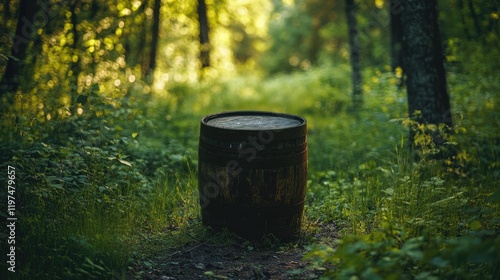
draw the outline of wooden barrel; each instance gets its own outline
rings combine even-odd
[[[198,184],[203,224],[217,229],[226,228],[245,238],[259,238],[268,234],[284,239],[293,238],[300,230],[304,206],[307,178],[307,133],[306,120],[300,116],[270,112],[248,111],[235,111],[206,116],[201,121],[199,145]]]

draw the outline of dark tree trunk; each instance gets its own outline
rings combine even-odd
[[[449,126],[453,125],[450,110],[450,102],[447,87],[442,46],[438,25],[438,17],[436,7],[436,0],[408,0],[403,2],[402,22],[404,35],[403,40],[404,62],[407,78],[407,88],[409,111],[411,117],[419,123],[430,124],[439,124],[443,123]],[[411,143],[413,143],[414,133],[410,132]],[[439,140],[435,138],[435,143]]]
[[[139,63],[141,66],[141,71],[143,78],[146,74],[146,70],[147,66],[146,61],[147,60],[144,54],[146,49],[147,35],[147,23],[148,21],[145,12],[147,8],[148,1],[146,0],[145,0],[138,11],[143,18],[142,31],[140,35],[140,39],[139,44],[137,48],[135,58],[136,56],[136,63]]]
[[[360,108],[363,102],[362,89],[362,77],[361,73],[360,50],[361,48],[358,33],[358,27],[356,17],[356,5],[354,0],[346,0],[345,4],[346,4],[345,10],[347,19],[348,31],[349,42],[350,48],[350,58],[352,69],[352,90],[353,108]]]
[[[160,15],[161,4],[161,0],[155,0],[154,2],[153,13],[152,36],[150,53],[149,60],[149,64],[146,76],[146,80],[151,84],[153,83],[153,79],[154,71],[156,67],[156,60],[157,52],[159,37]]]
[[[403,32],[401,20],[402,6],[399,0],[390,0],[390,15],[391,37],[391,42],[390,46],[391,54],[391,65],[392,71],[395,71],[397,67],[403,68],[403,59],[402,46]]]
[[[92,0],[91,9],[90,18],[92,18],[92,19],[96,17],[97,13],[98,13],[100,8],[101,8],[98,2],[98,0]]]
[[[468,0],[468,5],[469,9],[474,25],[476,32],[476,36],[479,37],[481,36],[481,27],[479,22],[478,17],[476,13],[474,5],[472,0]]]
[[[209,31],[209,27],[207,15],[207,9],[206,5],[205,0],[198,0],[197,10],[199,22],[199,32],[200,50],[200,54],[201,68],[210,67],[210,52]]]
[[[458,0],[457,2],[460,15],[460,17],[462,24],[465,37],[469,40],[471,39],[471,36],[468,30],[468,28],[465,17],[463,11],[464,9],[463,0]]]
[[[73,38],[72,49],[73,57],[77,58],[76,62],[72,59],[70,70],[67,75],[70,82],[71,91],[69,92],[70,96],[70,104],[69,108],[71,113],[74,114],[77,108],[77,84],[78,76],[80,72],[80,54],[79,45],[78,22],[78,18],[76,12],[79,5],[79,0],[73,0],[70,7],[71,11],[71,15],[70,19],[72,26],[72,34]]]
[[[37,11],[37,0],[21,0],[19,4],[19,8],[17,24],[14,38],[9,59],[7,63],[3,77],[0,83],[0,96],[8,92],[13,92],[17,90],[22,82],[22,78],[26,71],[26,59],[28,55],[28,48],[30,43],[36,40],[38,36],[37,31],[39,22],[34,22],[34,16]]]
[[[4,21],[6,21],[10,18],[11,14],[10,5],[10,0],[4,0]]]
[[[145,12],[147,5],[148,0],[143,0],[140,6],[135,13],[130,16],[130,23],[126,23],[123,37],[125,53],[126,64],[130,66],[141,65],[141,72],[142,76],[146,76],[145,75],[146,68],[144,63],[145,59],[144,58],[145,48],[147,41],[147,16]],[[141,24],[137,24],[137,19],[141,19]]]

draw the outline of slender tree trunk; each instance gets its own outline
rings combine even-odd
[[[352,69],[352,90],[353,108],[360,108],[363,102],[362,89],[362,77],[361,72],[360,51],[361,47],[358,32],[358,26],[356,18],[356,5],[354,0],[346,0],[345,5],[346,5],[345,10],[347,19],[348,31],[349,42],[350,48],[350,58]]]
[[[469,9],[474,25],[476,32],[476,36],[479,37],[481,36],[481,27],[479,22],[478,17],[476,13],[474,5],[472,0],[468,0],[468,5]]]
[[[9,59],[7,63],[3,77],[0,83],[0,96],[8,92],[13,92],[17,90],[21,83],[27,68],[26,59],[28,55],[28,48],[30,43],[36,40],[38,36],[37,32],[38,26],[37,22],[34,22],[34,16],[37,9],[37,0],[20,0],[17,24],[14,38]]]
[[[146,38],[147,30],[146,26],[147,18],[145,11],[147,4],[147,0],[143,0],[139,8],[130,17],[129,22],[125,24],[124,36],[123,37],[125,53],[126,63],[130,66],[141,65],[141,69],[143,67],[142,62],[144,55],[143,55],[146,43]],[[137,24],[137,19],[140,19],[142,24]],[[140,74],[145,74],[143,68]]]
[[[402,47],[403,33],[401,19],[402,6],[399,0],[390,0],[390,15],[391,37],[391,65],[392,71],[395,71],[397,67],[403,68],[403,58]]]
[[[453,125],[450,110],[450,100],[448,95],[444,63],[444,59],[438,25],[438,17],[436,7],[436,0],[408,0],[403,2],[403,9],[402,18],[404,37],[403,36],[404,61],[407,77],[407,88],[409,111],[412,118],[419,123],[430,124],[439,124],[443,123],[449,126]],[[413,143],[414,135],[413,129],[410,135],[411,143]],[[441,139],[434,139],[437,144]]]
[[[4,0],[4,21],[6,21],[10,18],[11,14],[10,5],[10,0]]]
[[[154,0],[153,14],[152,35],[151,47],[150,51],[149,64],[146,76],[146,80],[151,84],[153,84],[154,78],[154,71],[156,67],[156,60],[158,44],[159,37],[160,15],[161,4],[161,0]]]
[[[140,35],[139,44],[137,48],[135,58],[136,56],[136,63],[139,63],[141,66],[141,73],[143,77],[146,75],[146,60],[145,56],[147,37],[147,21],[148,23],[147,17],[145,13],[148,3],[148,0],[144,0],[138,12],[143,18],[142,27],[142,31]]]
[[[95,17],[99,11],[100,7],[99,2],[98,4],[98,0],[90,0],[92,1],[91,8],[90,18],[92,19],[95,18]]]
[[[79,36],[77,27],[78,23],[78,18],[76,12],[79,5],[79,0],[72,0],[70,7],[71,11],[71,15],[70,19],[72,26],[72,30],[73,42],[71,47],[72,49],[72,60],[70,70],[67,75],[70,82],[71,89],[69,93],[70,95],[70,105],[69,107],[71,114],[75,114],[77,107],[77,86],[78,76],[81,70],[80,67],[80,59],[79,40]]]
[[[206,5],[205,0],[198,0],[197,10],[199,22],[199,30],[200,52],[200,60],[202,69],[210,66],[210,52],[209,31],[209,27],[207,15],[207,9]]]
[[[465,17],[463,11],[464,9],[463,0],[458,0],[457,2],[460,15],[460,17],[462,24],[465,37],[469,40],[471,40],[471,36],[468,30],[468,28]]]

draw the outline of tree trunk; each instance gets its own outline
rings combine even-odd
[[[479,22],[478,17],[476,13],[474,5],[472,0],[468,0],[468,5],[469,9],[474,25],[476,32],[476,36],[479,37],[481,36],[481,27]]]
[[[206,5],[205,0],[198,0],[197,10],[199,22],[199,30],[200,52],[200,60],[202,69],[210,66],[210,52],[209,31],[209,27],[207,15],[207,9]]]
[[[146,80],[151,84],[153,84],[154,79],[154,71],[156,67],[156,60],[158,44],[159,37],[160,15],[161,4],[161,0],[154,0],[153,14],[152,35],[151,47],[150,51],[149,64],[146,76]]]
[[[142,77],[144,78],[146,69],[144,62],[144,58],[145,48],[147,41],[147,22],[148,22],[146,13],[145,13],[147,5],[148,0],[143,0],[140,6],[133,14],[129,16],[129,21],[125,23],[125,27],[123,37],[125,53],[126,65],[133,66],[140,65]],[[141,24],[137,23],[139,18]]]
[[[72,60],[70,70],[67,75],[70,82],[71,89],[69,93],[70,95],[70,104],[69,109],[72,115],[76,113],[77,105],[77,86],[78,76],[80,72],[80,60],[79,39],[77,26],[78,24],[78,20],[76,12],[79,5],[79,0],[72,0],[70,7],[71,11],[71,15],[70,19],[72,26],[72,33],[73,39],[72,48]],[[78,59],[75,62],[73,59],[74,56]]]
[[[467,40],[471,40],[471,36],[468,30],[468,28],[465,17],[463,11],[464,9],[463,0],[459,0],[457,1],[460,17],[462,23],[464,34],[467,39]]]
[[[401,19],[402,6],[399,0],[390,0],[390,16],[391,38],[390,50],[391,52],[391,65],[392,71],[395,71],[397,67],[403,68],[403,59],[402,48],[403,32],[402,28]]]
[[[145,77],[146,73],[147,63],[147,59],[145,55],[144,55],[146,48],[147,36],[147,32],[146,32],[148,24],[147,16],[146,16],[145,12],[147,8],[148,1],[144,0],[139,10],[138,9],[139,15],[140,13],[143,18],[142,27],[142,31],[139,38],[140,38],[139,44],[137,48],[135,56],[136,60],[135,61],[141,65],[141,73],[143,78]]]
[[[346,4],[345,10],[347,19],[348,31],[349,42],[350,48],[350,58],[352,69],[352,87],[353,109],[360,108],[363,102],[362,89],[361,63],[360,60],[360,50],[361,48],[358,33],[358,29],[356,17],[356,5],[354,0],[346,0],[345,4]]]
[[[407,78],[407,89],[409,112],[411,117],[419,123],[430,124],[439,124],[443,123],[449,126],[453,125],[450,110],[450,102],[447,88],[443,53],[438,25],[438,17],[436,7],[436,0],[408,0],[403,2],[402,22],[404,35],[403,40],[404,62]],[[413,129],[410,135],[411,143],[415,142]],[[437,143],[441,139],[433,139]]]
[[[11,15],[10,4],[10,0],[4,0],[4,21],[5,23],[9,19]]]
[[[26,69],[26,59],[28,55],[28,45],[38,37],[37,31],[39,22],[34,22],[34,16],[37,9],[37,0],[20,0],[19,7],[19,12],[15,34],[11,51],[0,86],[0,96],[8,92],[13,92],[17,90],[21,83]]]

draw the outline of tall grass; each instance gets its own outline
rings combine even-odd
[[[374,159],[369,152],[348,158],[344,168],[335,168],[314,174],[308,195],[313,198],[309,205],[308,212],[323,221],[334,221],[341,229],[343,238],[336,242],[325,240],[327,247],[312,247],[308,257],[332,264],[335,268],[328,271],[325,276],[340,279],[356,277],[401,279],[409,277],[426,278],[430,277],[472,279],[498,277],[500,272],[496,268],[500,263],[500,240],[498,236],[500,208],[498,141],[498,112],[493,109],[498,106],[498,100],[491,93],[498,90],[499,78],[488,63],[478,67],[479,61],[467,61],[483,75],[451,71],[449,82],[454,111],[454,125],[447,144],[453,152],[445,159],[433,156],[439,150],[425,139],[425,134],[419,139],[422,150],[411,152],[405,136],[408,131],[394,129],[390,124],[404,124],[408,120],[397,117],[389,122],[377,121],[375,129],[369,129],[369,121],[363,120],[361,125],[365,133],[373,131],[376,136],[364,143],[363,148],[374,147]],[[372,99],[368,98],[366,112],[380,113],[386,105],[374,104]],[[350,130],[342,129],[352,144],[362,140]],[[335,139],[335,132],[329,132],[320,139]],[[347,153],[333,148],[334,153]],[[377,135],[384,128],[389,129]],[[415,152],[419,155],[416,161]]]
[[[17,273],[7,276],[22,279],[29,277],[47,279],[99,279],[124,278],[127,266],[134,260],[134,256],[142,256],[140,249],[147,240],[137,238],[145,233],[161,232],[179,228],[196,217],[196,172],[185,148],[174,145],[170,147],[159,146],[153,142],[144,146],[137,139],[137,126],[117,126],[111,131],[101,131],[100,122],[116,123],[125,116],[119,111],[103,120],[84,116],[48,122],[35,119],[28,122],[8,123],[2,126],[3,135],[17,141],[6,142],[2,148],[2,168],[11,165],[16,167],[18,184],[16,193],[18,222],[17,235]],[[7,273],[6,262],[2,262],[2,274]],[[66,137],[56,134],[62,131]],[[1,121],[7,122],[11,118],[5,118]]]
[[[191,84],[177,84],[142,105],[136,92],[118,109],[112,110],[105,104],[86,109],[87,114],[50,121],[31,112],[13,111],[2,119],[1,133],[7,141],[2,144],[2,164],[15,165],[20,171],[18,196],[23,203],[19,210],[21,231],[20,246],[19,277],[64,278],[123,278],[128,267],[169,247],[193,240],[206,238],[207,230],[200,226],[196,174],[199,119],[206,114],[229,110],[272,110],[304,115],[308,120],[309,176],[305,215],[310,225],[308,231],[320,231],[323,224],[334,224],[343,238],[340,244],[326,238],[315,240],[338,248],[314,249],[311,254],[338,267],[331,275],[357,276],[384,271],[380,266],[405,268],[400,275],[418,275],[411,267],[435,269],[419,276],[451,275],[450,263],[462,268],[468,265],[448,256],[473,247],[482,248],[488,244],[493,248],[499,244],[474,243],[478,240],[496,240],[500,215],[498,185],[500,174],[500,149],[497,107],[498,73],[481,70],[487,77],[465,72],[450,72],[449,84],[455,111],[454,157],[442,161],[424,153],[417,162],[407,143],[408,128],[403,124],[407,115],[405,93],[397,87],[398,79],[389,72],[366,70],[365,105],[358,113],[349,110],[349,65],[340,65],[333,68],[324,67],[302,72],[265,78],[253,76]],[[371,255],[406,261],[382,263],[375,262]],[[469,236],[465,248],[448,238]],[[477,256],[487,258],[486,267],[496,261],[494,252]],[[433,262],[422,263],[426,253]],[[435,252],[444,252],[439,263]],[[352,263],[341,263],[338,259],[350,259]]]

